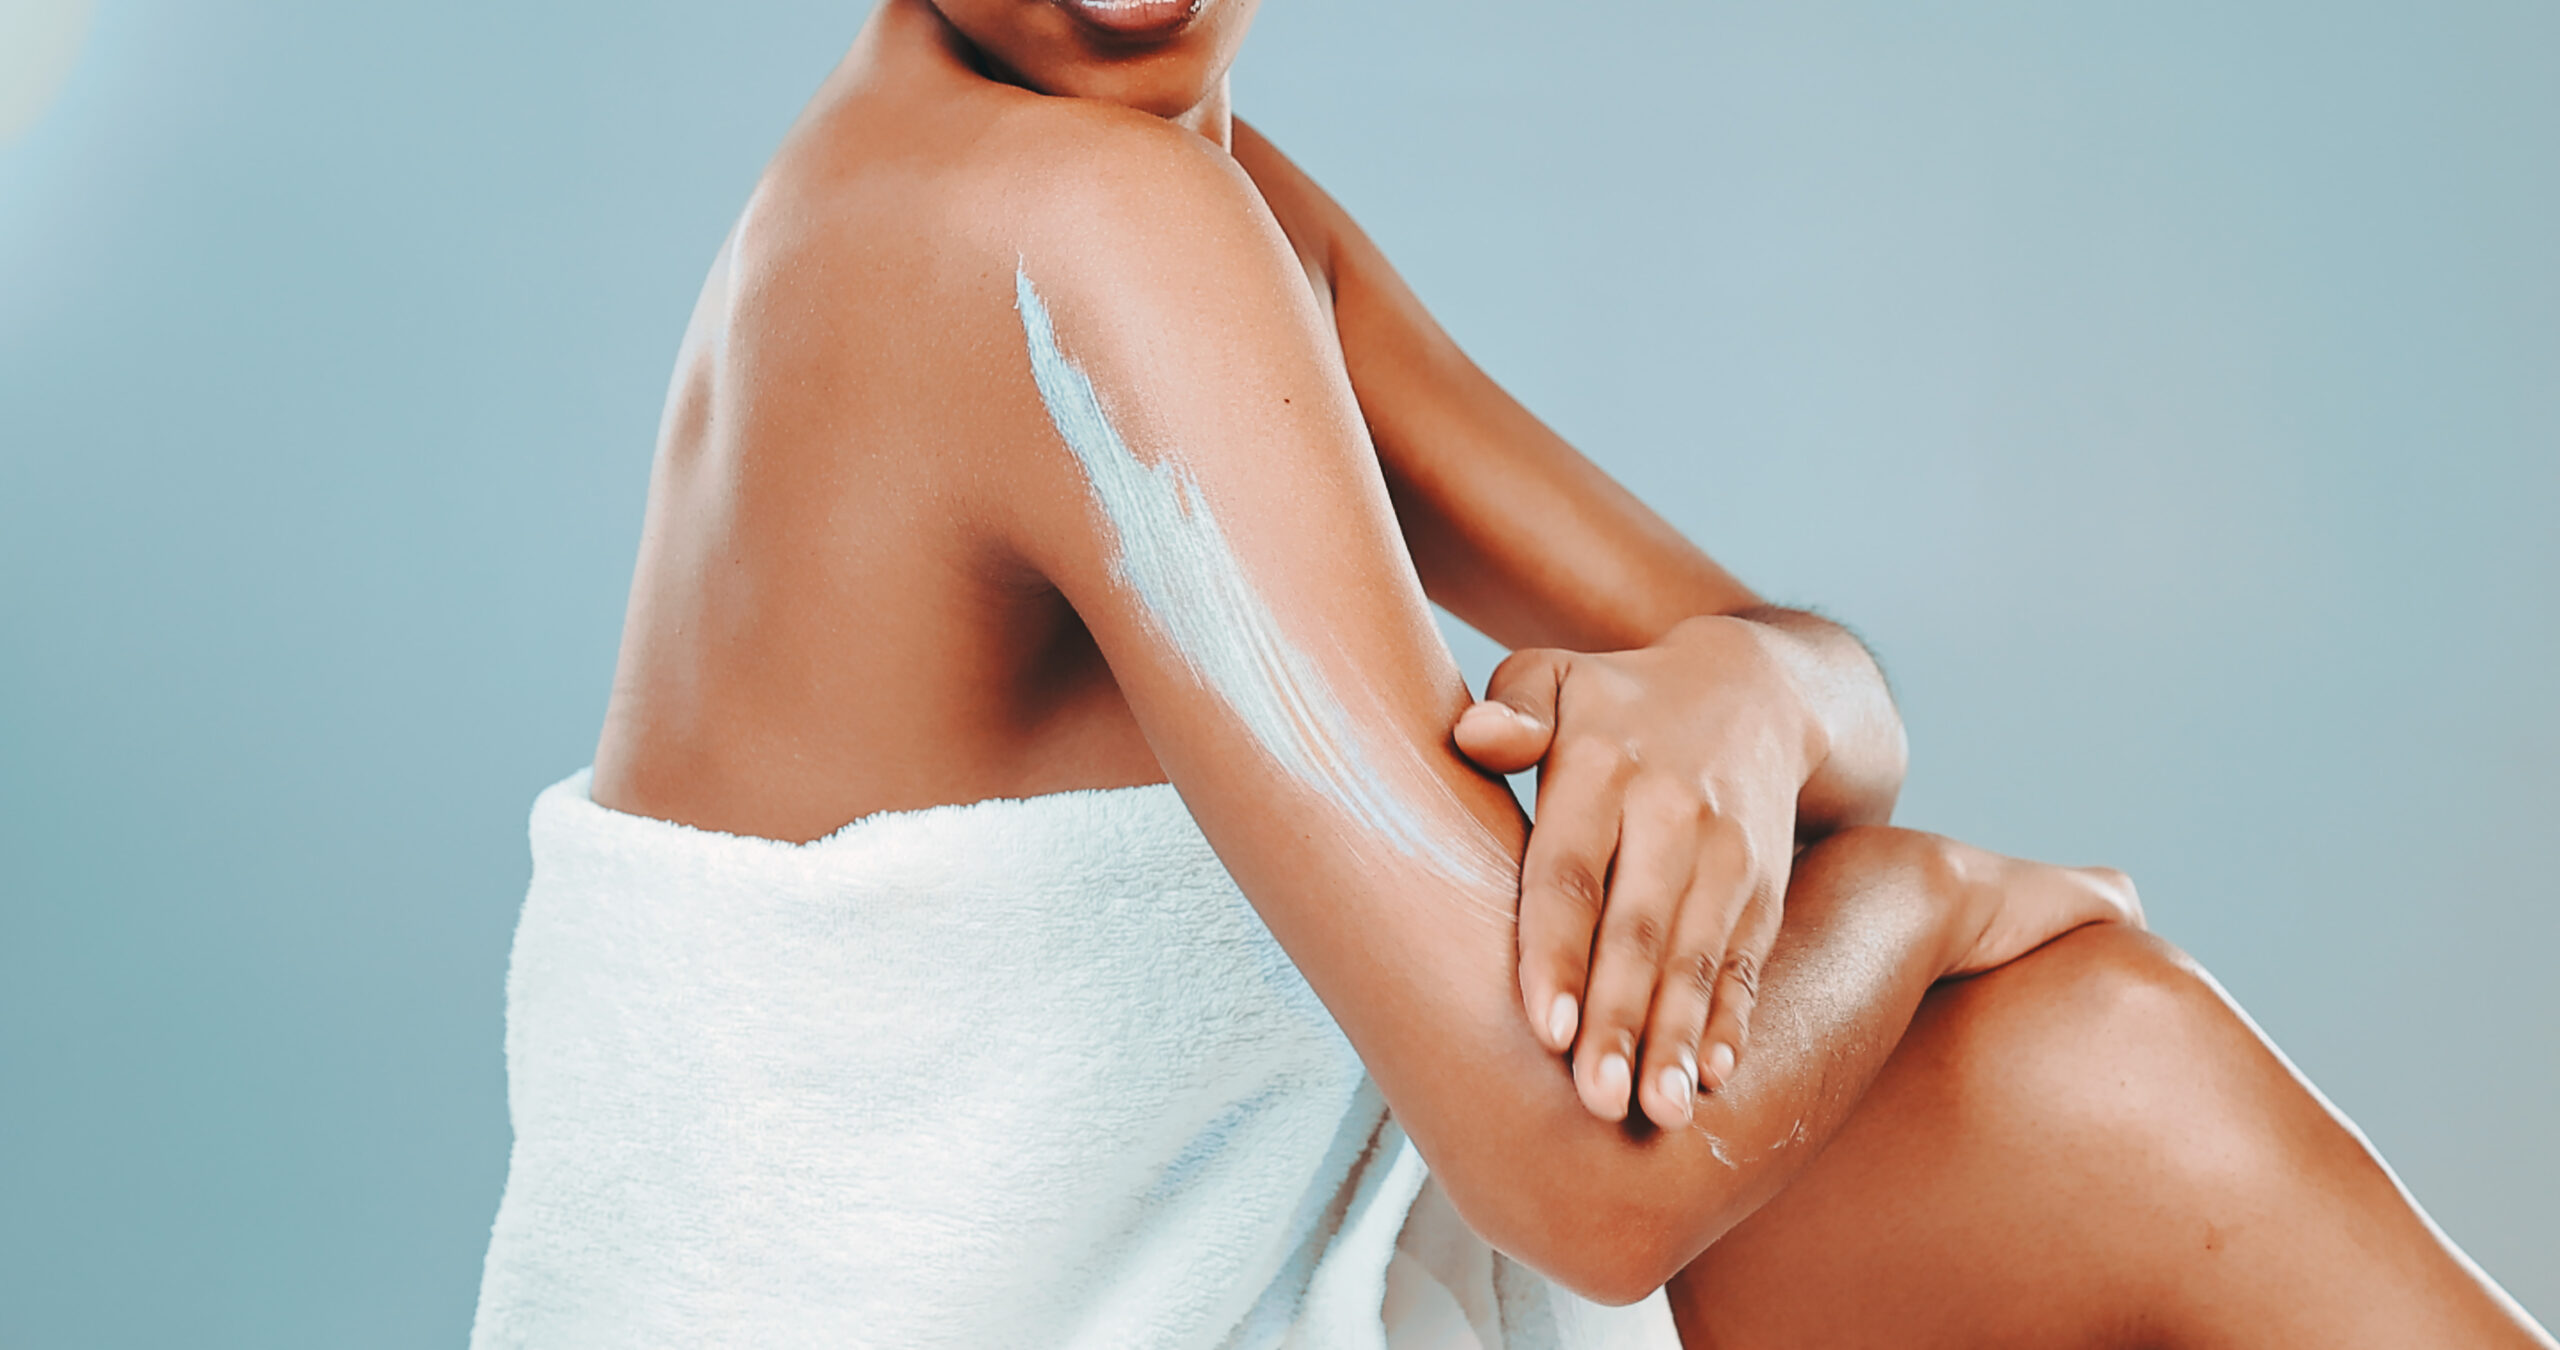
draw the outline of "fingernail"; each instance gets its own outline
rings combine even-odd
[[[1676,1119],[1663,1123],[1667,1125],[1685,1124],[1691,1113],[1692,1090],[1689,1075],[1683,1067],[1676,1065],[1663,1070],[1658,1079],[1659,1092],[1671,1106]]]
[[[1736,1060],[1735,1052],[1729,1044],[1718,1043],[1710,1047],[1702,1073],[1702,1080],[1714,1087],[1721,1087],[1728,1078],[1734,1067]]]
[[[1552,1049],[1563,1050],[1571,1044],[1578,1020],[1578,1003],[1572,994],[1558,994],[1552,1003],[1547,1028]]]
[[[1612,1051],[1602,1059],[1594,1073],[1594,1086],[1607,1110],[1614,1112],[1612,1119],[1622,1118],[1627,1101],[1630,1083],[1630,1069],[1626,1056]]]
[[[1537,729],[1539,724],[1535,719],[1511,705],[1495,700],[1484,700],[1472,704],[1461,716],[1461,722],[1471,719],[1482,721],[1500,719],[1525,728]]]

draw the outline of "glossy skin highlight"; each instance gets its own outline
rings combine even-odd
[[[672,381],[594,792],[605,806],[740,833],[812,839],[872,811],[1167,779],[1348,1036],[1468,1222],[1506,1251],[1595,1297],[1632,1299],[1670,1280],[1691,1345],[1787,1343],[1791,1328],[1829,1317],[1812,1344],[1896,1343],[1931,1297],[1947,1344],[1993,1339],[1999,1272],[2041,1288],[2039,1343],[2101,1343],[2125,1311],[2075,1280],[2051,1234],[2111,1226],[2141,1240],[2086,1247],[2158,1302],[2151,1344],[2269,1343],[2328,1330],[2283,1319],[2382,1297],[2395,1344],[2542,1344],[2423,1222],[2361,1148],[2167,949],[2135,934],[2122,878],[2005,858],[1878,825],[1900,781],[1901,731],[1871,660],[1840,630],[1760,602],[1468,363],[1341,209],[1229,111],[1225,74],[1252,8],[1225,0],[1145,41],[1103,31],[1049,0],[885,0],[776,154],[708,277]],[[1037,277],[1041,305],[1129,447],[1172,447],[1253,593],[1343,702],[1374,762],[1398,754],[1522,869],[1519,928],[1448,922],[1465,889],[1427,868],[1381,866],[1322,788],[1275,766],[1256,729],[1188,661],[1121,567],[1127,554],[1030,370],[1016,274]],[[2140,1133],[2096,1128],[2031,1168],[1994,1122],[2080,1102],[2093,1122],[2127,1074],[2164,1110],[2249,1156],[2246,1216]],[[2374,1234],[2364,1257],[2249,1243],[2243,1265],[2161,1237],[2180,1224],[2245,1218],[2259,1235],[2314,1224]],[[1519,652],[1480,713],[1431,623],[1432,599]],[[1736,1004],[1754,1007],[1732,1075],[1686,1102],[1661,1088],[1665,1068],[1697,1084]],[[1542,764],[1538,830],[1482,768]],[[2074,1199],[2111,1178],[2167,1198],[2140,1216]],[[1565,1036],[1541,1019],[1553,994],[1580,992]],[[1854,1289],[1829,1251],[1893,1272]],[[1948,1066],[2034,1065],[2021,1081]]]

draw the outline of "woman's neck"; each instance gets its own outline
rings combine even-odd
[[[1182,113],[1167,119],[1201,136],[1224,150],[1232,152],[1232,109],[1228,76],[1222,74],[1213,88],[1202,101]]]

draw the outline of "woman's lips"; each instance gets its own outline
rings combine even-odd
[[[1059,7],[1086,23],[1109,34],[1125,37],[1154,37],[1166,35],[1185,26],[1210,0],[1051,0]]]

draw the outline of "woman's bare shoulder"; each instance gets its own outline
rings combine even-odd
[[[776,160],[740,223],[730,309],[759,369],[758,383],[800,419],[865,433],[830,442],[869,456],[896,455],[901,477],[928,470],[943,484],[969,482],[983,539],[1034,527],[1011,509],[1026,488],[1012,461],[1048,450],[1047,419],[1032,382],[1016,282],[1027,276],[1068,329],[1136,351],[1164,342],[1236,352],[1277,343],[1311,352],[1331,349],[1330,330],[1310,303],[1290,245],[1250,176],[1221,148],[1178,126],[1113,105],[998,89],[929,116],[919,109],[858,109],[811,121]]]
[[[1109,103],[1033,95],[1009,102],[961,166],[972,181],[1008,188],[1005,198],[1021,208],[1079,210],[1151,207],[1213,210],[1257,201],[1249,179],[1227,152],[1200,136],[1164,120]]]
[[[931,107],[844,105],[816,110],[786,141],[752,194],[705,295],[694,354],[719,368],[728,386],[756,397],[734,401],[745,420],[730,423],[768,466],[830,471],[851,456],[911,475],[966,457],[972,476],[984,456],[1018,453],[1036,415],[1016,304],[1016,273],[1027,269],[1065,308],[1103,323],[1110,312],[1147,311],[1144,323],[1166,325],[1165,305],[1278,251],[1279,232],[1250,180],[1224,151],[1188,131],[1121,107],[993,87]]]
[[[814,118],[786,143],[759,184],[747,214],[767,248],[788,251],[801,265],[868,265],[891,253],[912,254],[946,276],[970,275],[992,260],[1009,265],[1028,250],[1061,251],[1065,257],[1105,256],[1139,236],[1251,224],[1265,212],[1252,181],[1227,153],[1188,130],[1117,105],[988,86],[962,99],[924,107],[851,104]]]

